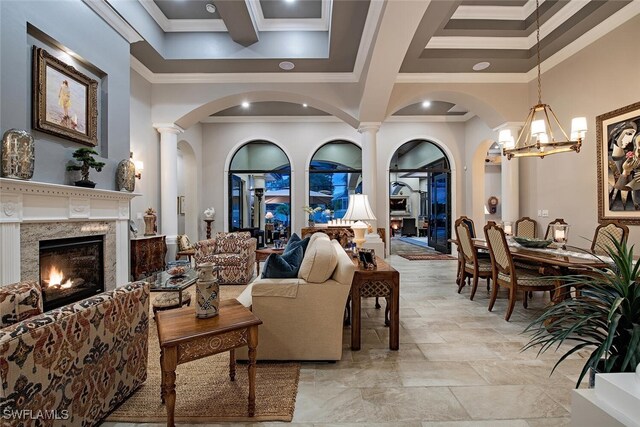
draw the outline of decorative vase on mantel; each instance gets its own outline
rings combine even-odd
[[[157,217],[154,210],[152,208],[148,208],[145,212],[144,219],[145,225],[145,229],[144,236],[154,236],[156,233],[157,227],[156,225]]]
[[[32,135],[25,130],[11,129],[4,133],[2,141],[1,154],[1,171],[0,176],[15,179],[28,180],[33,177],[35,156],[34,149],[34,141]]]
[[[124,191],[133,192],[135,189],[135,176],[136,170],[135,165],[132,159],[133,153],[130,153],[130,158],[120,161],[117,167],[116,172],[116,186],[119,191]]]
[[[206,262],[198,265],[198,279],[196,285],[196,300],[195,313],[197,318],[208,318],[216,316],[219,314],[219,281],[214,275],[214,270],[218,268],[211,262]]]

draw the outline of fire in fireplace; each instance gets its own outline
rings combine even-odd
[[[40,283],[43,295],[44,310],[47,311],[70,303],[75,302],[104,291],[103,242],[104,236],[88,236],[84,237],[40,241]]]

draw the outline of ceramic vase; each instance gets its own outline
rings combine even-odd
[[[116,174],[116,186],[119,191],[124,191],[133,192],[135,189],[135,166],[134,162],[130,159],[125,159],[118,163]]]
[[[215,267],[213,263],[206,262],[198,265],[198,279],[196,285],[196,301],[195,312],[197,318],[210,318],[218,315],[219,311],[219,286],[218,279],[214,275],[214,271]]]
[[[32,135],[27,131],[16,129],[10,129],[4,133],[2,141],[1,153],[1,177],[25,180],[33,178],[35,157],[34,150],[34,141]]]

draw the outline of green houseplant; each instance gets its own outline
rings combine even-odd
[[[75,181],[75,185],[83,187],[94,188],[96,183],[89,180],[89,172],[91,167],[100,173],[105,164],[104,162],[96,161],[93,155],[99,155],[96,151],[90,148],[83,147],[76,150],[73,154],[73,158],[82,163],[81,164],[71,165],[67,166],[67,171],[80,171],[82,179],[78,181]]]
[[[532,337],[524,349],[539,347],[539,354],[553,347],[558,348],[564,343],[572,345],[561,357],[555,365],[553,370],[570,355],[582,350],[591,351],[578,379],[577,388],[588,371],[601,373],[618,372],[634,372],[640,361],[640,264],[640,260],[634,261],[633,248],[610,237],[613,244],[607,251],[612,261],[611,267],[603,272],[594,271],[589,273],[558,277],[564,281],[564,287],[578,287],[578,294],[549,307],[543,314],[528,326],[525,332],[532,332]]]

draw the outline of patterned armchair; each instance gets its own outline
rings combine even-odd
[[[218,274],[220,284],[247,284],[253,276],[256,258],[255,252],[257,247],[257,240],[251,237],[250,232],[236,232],[228,233],[220,232],[212,239],[200,241],[195,244],[195,253],[194,257],[197,264],[204,262],[211,262],[220,268]]]
[[[95,426],[146,380],[147,372],[149,309],[149,284],[142,282],[136,282],[42,314],[39,285],[34,282],[25,282],[0,288],[0,308],[3,321],[0,331],[0,414],[14,413],[13,417],[2,419],[4,426]],[[31,419],[39,414],[55,415],[57,419]]]

